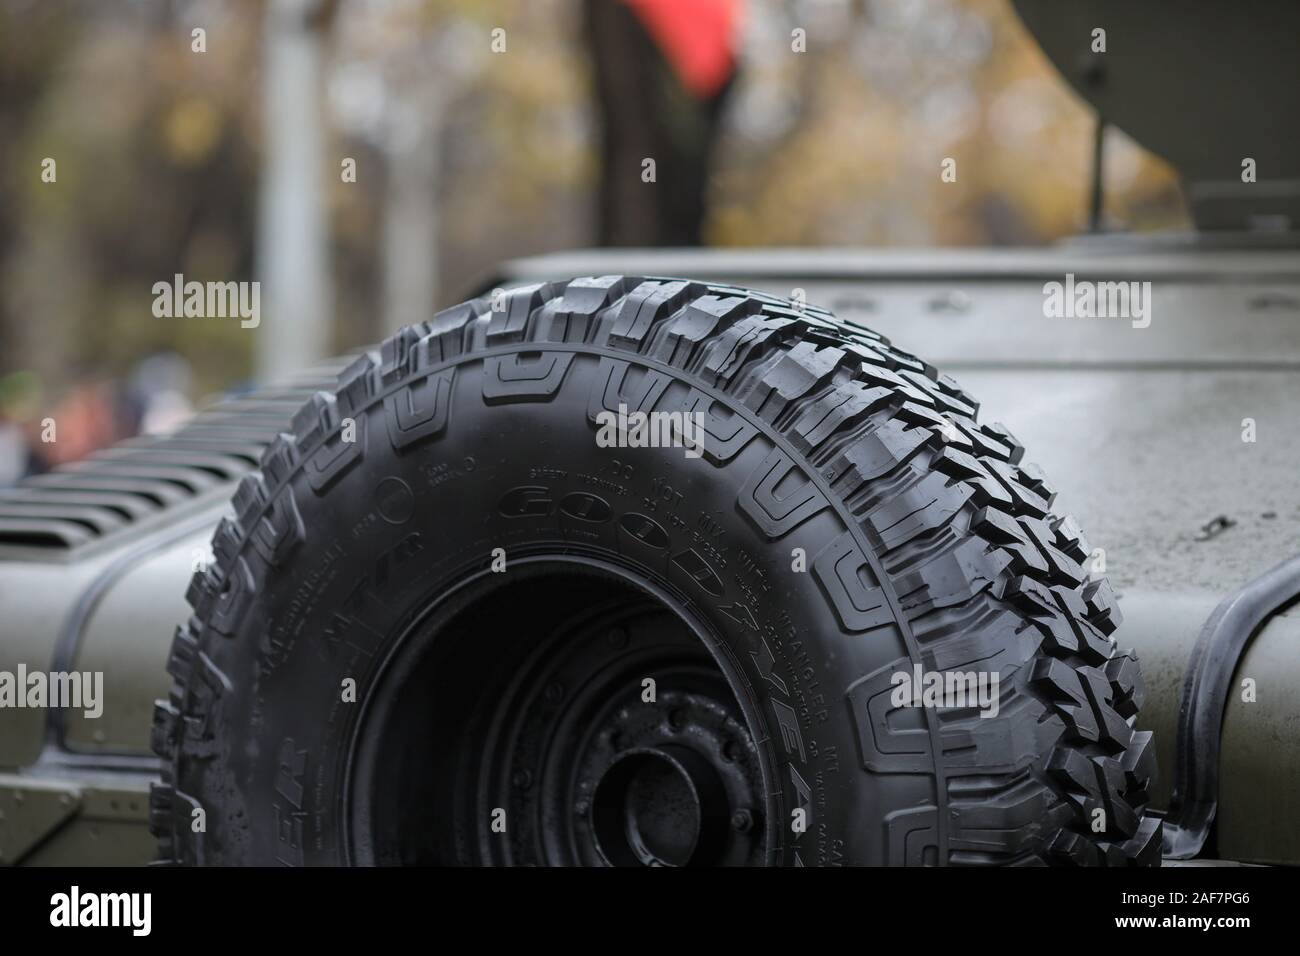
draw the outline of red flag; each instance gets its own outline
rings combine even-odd
[[[717,94],[733,72],[735,64],[735,40],[742,0],[624,0],[634,11],[658,46],[685,88],[698,98],[705,99]]]

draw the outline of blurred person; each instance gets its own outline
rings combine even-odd
[[[74,385],[48,414],[38,420],[34,418],[25,424],[30,458],[28,474],[42,473],[62,464],[78,461],[97,451],[133,434],[129,414],[125,412],[119,391],[110,383],[94,381]]]
[[[191,364],[176,352],[163,352],[145,357],[134,368],[129,389],[131,403],[136,416],[135,431],[147,435],[167,434],[179,428],[195,411],[188,397],[192,382]]]
[[[586,37],[592,56],[601,140],[601,166],[598,199],[598,241],[604,246],[691,246],[701,244],[710,159],[719,133],[721,112],[737,73],[736,45],[743,0],[586,0],[584,10]],[[643,181],[644,160],[655,160],[655,182]]]
[[[38,376],[29,371],[18,371],[0,378],[0,487],[12,486],[30,473],[33,466],[26,424],[33,419],[40,400],[41,384]]]
[[[11,420],[4,410],[0,407],[0,488],[11,486],[25,476],[28,466],[28,455],[25,436],[22,427],[16,422]]]

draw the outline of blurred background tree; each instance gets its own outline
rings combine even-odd
[[[125,380],[145,355],[176,352],[192,364],[191,397],[237,386],[253,375],[256,333],[221,319],[155,319],[151,285],[179,273],[204,282],[258,278],[259,194],[268,155],[265,91],[267,0],[140,0],[108,4],[91,0],[0,0],[0,376],[23,371],[44,397],[20,405],[40,409],[76,383]],[[719,109],[698,234],[646,232],[646,239],[740,246],[1040,244],[1084,228],[1093,117],[1057,77],[1004,0],[745,0],[737,5],[734,75]],[[322,153],[319,162],[328,282],[319,331],[327,353],[351,349],[462,297],[503,258],[616,240],[601,224],[602,125],[583,0],[336,0],[319,32]],[[1107,215],[1112,222],[1141,231],[1187,224],[1174,177],[1166,166],[1116,132],[1107,140]],[[960,188],[945,188],[938,175],[944,157],[957,159]],[[57,183],[41,182],[42,159],[57,161]],[[192,50],[193,29],[206,30],[206,53]],[[355,183],[339,174],[344,158],[355,159]],[[805,52],[796,52],[795,31],[804,31]]]

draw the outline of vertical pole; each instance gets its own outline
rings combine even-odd
[[[257,250],[261,297],[262,323],[254,330],[256,375],[262,380],[281,378],[324,357],[328,353],[332,298],[328,275],[323,175],[324,154],[322,57],[320,37],[327,22],[314,15],[320,5],[316,0],[268,0],[266,17],[263,90],[264,158],[261,184]]]

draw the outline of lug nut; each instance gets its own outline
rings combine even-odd
[[[753,817],[749,810],[745,809],[738,809],[731,816],[731,825],[733,829],[741,833],[747,833],[753,828]]]

